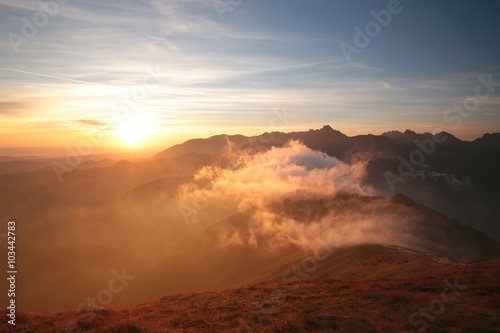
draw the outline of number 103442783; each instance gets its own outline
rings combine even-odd
[[[15,270],[16,264],[16,254],[15,250],[16,238],[15,232],[16,228],[16,224],[15,221],[9,221],[8,224],[7,228],[8,260],[8,266],[9,270]]]

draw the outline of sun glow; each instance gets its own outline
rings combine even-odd
[[[117,134],[120,135],[124,143],[128,145],[136,145],[140,144],[151,131],[151,127],[148,121],[144,118],[137,116],[130,116],[125,119],[119,123],[117,130]]]

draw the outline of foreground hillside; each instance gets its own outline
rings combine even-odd
[[[500,332],[500,287],[497,280],[500,275],[500,259],[461,265],[443,265],[431,274],[427,272],[408,277],[389,279],[359,280],[298,280],[291,283],[256,284],[235,289],[198,293],[188,293],[159,298],[141,304],[104,309],[96,311],[87,310],[58,313],[19,313],[16,332],[227,332],[415,332]],[[4,325],[1,331],[9,331]]]

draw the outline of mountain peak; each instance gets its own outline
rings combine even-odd
[[[319,133],[322,133],[331,135],[335,135],[341,137],[347,137],[346,135],[339,131],[334,129],[329,125],[324,125],[319,131]],[[317,131],[319,130],[314,130]]]
[[[478,138],[470,143],[476,148],[481,149],[500,148],[500,133],[485,133],[481,138]]]
[[[417,133],[411,130],[407,129],[404,131],[405,136],[406,135],[413,135],[411,136],[417,135]]]
[[[392,131],[387,131],[383,133],[382,132],[382,136],[389,137],[387,138],[394,139],[399,139],[405,136],[404,135],[402,132],[395,130],[390,130]]]

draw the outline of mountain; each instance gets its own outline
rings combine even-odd
[[[0,219],[16,219],[20,236],[17,240],[18,257],[24,268],[18,279],[19,291],[16,296],[21,311],[64,311],[74,309],[107,286],[115,273],[123,270],[135,278],[122,292],[113,295],[112,304],[128,304],[157,297],[187,292],[234,288],[254,283],[280,283],[293,277],[290,273],[298,270],[304,279],[338,279],[345,280],[401,279],[449,266],[458,267],[471,261],[493,259],[500,255],[498,240],[498,154],[495,146],[475,148],[468,143],[444,146],[435,145],[435,151],[417,171],[397,185],[397,192],[388,190],[384,175],[390,171],[397,174],[399,156],[409,156],[416,147],[394,136],[361,135],[349,137],[325,125],[322,129],[288,133],[273,132],[253,137],[219,135],[208,139],[191,140],[144,159],[119,160],[95,158],[81,163],[59,181],[49,163],[32,170],[8,171],[0,177]],[[422,140],[433,140],[433,136],[407,133]],[[318,245],[324,260],[310,261],[318,256]],[[7,256],[6,247],[0,247],[0,255]],[[17,161],[5,158],[4,164]],[[5,280],[0,286],[7,287]]]
[[[421,142],[427,139],[430,139],[436,142],[443,141],[438,143],[440,147],[448,147],[450,146],[463,148],[470,144],[457,138],[451,134],[446,132],[441,132],[434,135],[428,132],[420,134],[408,129],[404,133],[397,131],[387,131],[381,135],[387,137],[396,142],[407,145],[415,146],[415,141],[419,141]],[[446,138],[441,140],[440,138]]]
[[[220,135],[211,137],[207,139],[200,139],[190,140],[182,144],[171,147],[155,155],[155,157],[168,157],[179,156],[191,152],[195,152],[207,154],[223,154],[232,151],[242,152],[249,151],[253,153],[268,149],[272,147],[281,147],[291,140],[296,140],[302,142],[309,148],[340,158],[344,158],[357,153],[364,153],[371,150],[382,149],[386,149],[385,145],[391,145],[391,141],[379,136],[368,135],[351,138],[338,131],[332,129],[329,125],[325,125],[324,127],[318,130],[311,130],[304,132],[295,132],[287,133],[277,132],[265,133],[261,135],[252,137],[247,137],[240,135]]]
[[[319,151],[348,163],[363,161],[367,163],[364,181],[381,193],[388,195],[401,193],[418,202],[486,233],[498,241],[500,237],[500,225],[497,220],[500,213],[499,199],[500,176],[497,171],[500,167],[500,133],[488,134],[471,142],[463,141],[446,132],[442,132],[435,135],[428,133],[419,134],[410,130],[403,133],[397,131],[387,132],[379,136],[373,135],[361,135],[349,137],[327,125],[320,129],[288,133],[273,132],[251,137],[235,136],[217,136],[207,139],[192,140],[159,153],[155,157],[170,156],[177,156],[191,152],[217,155],[220,165],[226,165],[234,160],[230,156],[248,152],[253,153],[265,151],[274,147],[282,147],[291,140],[298,140],[311,149]]]
[[[471,142],[471,143],[475,148],[476,149],[492,149],[499,148],[500,146],[500,133],[488,133],[483,135],[483,137],[477,139]]]

